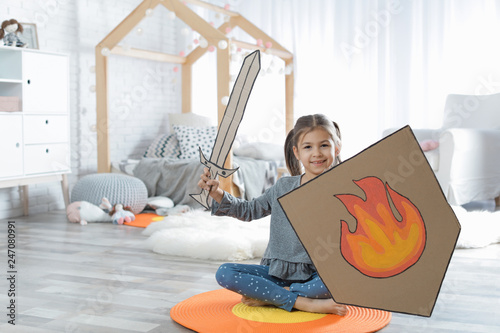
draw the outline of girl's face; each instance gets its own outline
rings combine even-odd
[[[305,170],[305,174],[302,179],[302,184],[314,178],[324,172],[328,170],[334,165],[335,159],[339,152],[336,148],[330,134],[325,130],[321,128],[318,128],[302,136],[297,144],[297,148],[294,145],[293,149],[295,156],[302,164]]]

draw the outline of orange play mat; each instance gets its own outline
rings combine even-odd
[[[139,227],[145,228],[150,224],[153,222],[162,221],[165,217],[166,216],[161,216],[154,213],[143,213],[135,215],[135,220],[130,222],[125,222],[124,225]]]
[[[290,333],[295,332],[306,333],[319,332],[323,333],[330,332],[374,332],[386,326],[391,321],[391,313],[385,311],[349,306],[347,315],[343,316],[318,314],[296,311],[289,312],[275,307],[249,307],[240,302],[241,296],[225,289],[221,289],[196,295],[175,305],[170,312],[170,317],[176,322],[194,331],[203,333],[240,332]]]

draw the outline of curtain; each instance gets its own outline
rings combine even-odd
[[[343,159],[350,157],[380,139],[384,129],[409,125],[413,128],[440,128],[446,95],[451,93],[474,94],[486,94],[500,91],[500,1],[490,0],[370,0],[231,0],[230,4],[234,10],[240,13],[294,54],[295,95],[294,99],[295,117],[315,113],[323,113],[339,123],[343,137]]]

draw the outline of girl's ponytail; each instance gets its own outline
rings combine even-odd
[[[299,162],[296,158],[293,151],[294,141],[294,129],[291,129],[286,138],[284,148],[285,160],[288,171],[289,172],[291,176],[296,176],[301,174],[302,173],[301,166]]]
[[[335,129],[335,133],[332,134],[334,134],[333,137],[335,143],[336,149],[340,150],[338,151],[340,152],[342,146],[342,141],[340,129],[338,125],[335,121],[332,121],[333,124]],[[339,164],[342,162],[340,157],[340,153],[339,153],[336,157],[337,164]]]

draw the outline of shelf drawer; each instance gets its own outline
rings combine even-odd
[[[22,56],[23,70],[23,111],[26,113],[47,114],[45,113],[57,114],[68,112],[69,90],[68,73],[69,75],[68,57],[62,55],[46,54],[35,52],[23,52]]]
[[[15,176],[21,176],[23,172],[23,149],[22,126],[22,115],[8,115],[0,115],[0,152],[2,157],[0,159],[0,178],[12,177]]]
[[[49,144],[27,145],[24,148],[24,171],[26,175],[34,174],[66,171],[70,171],[70,162],[69,145],[65,143],[59,144]]]
[[[24,138],[25,144],[54,143],[59,143],[68,142],[68,116],[50,116],[25,116],[24,121]]]
[[[21,101],[19,97],[17,96],[0,96],[0,111],[5,112],[17,112],[22,110]]]

